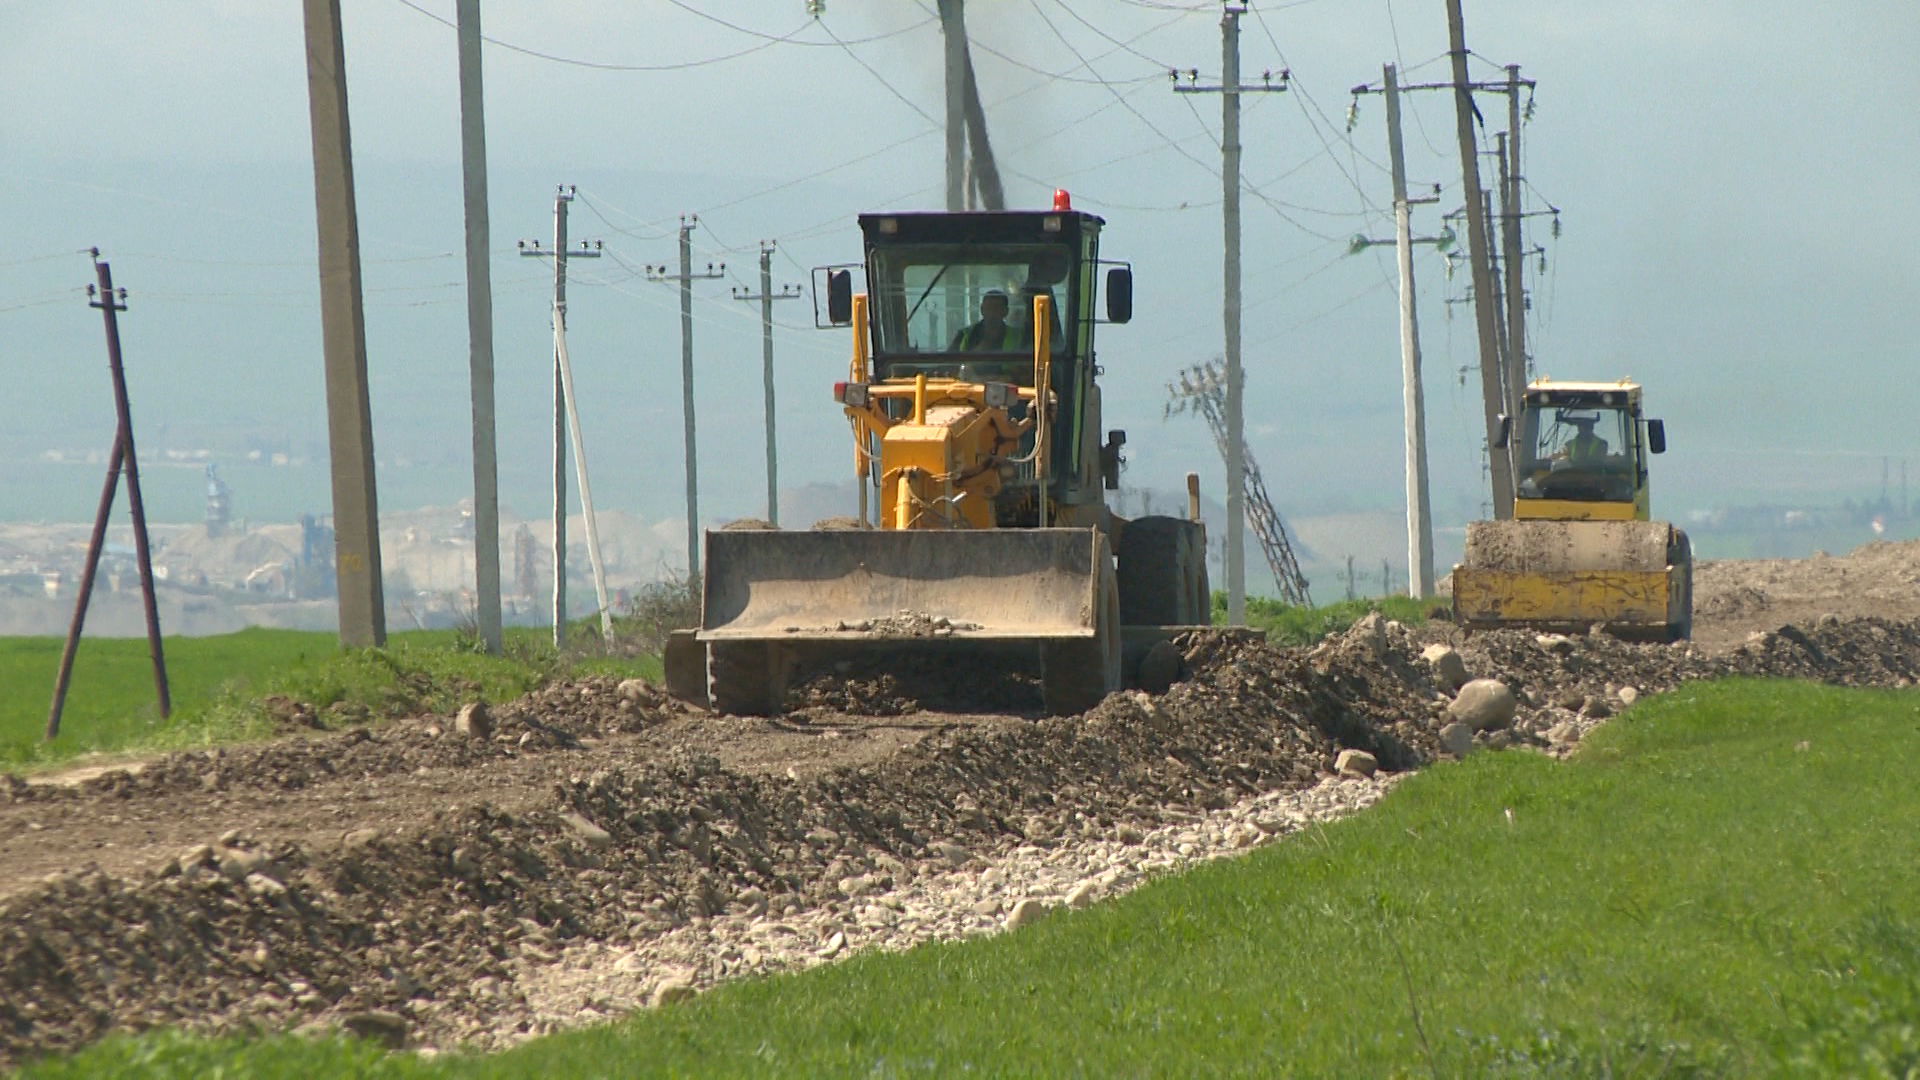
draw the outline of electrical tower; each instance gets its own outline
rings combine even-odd
[[[1301,571],[1282,522],[1267,493],[1258,466],[1249,448],[1240,448],[1247,516],[1286,603],[1310,607],[1312,603],[1307,582]],[[1170,400],[1165,409],[1166,417],[1195,411],[1205,419],[1224,460],[1229,458],[1228,428],[1226,422],[1226,376],[1217,360],[1182,371],[1178,384],[1168,384]]]

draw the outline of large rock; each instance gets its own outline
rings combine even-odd
[[[695,986],[685,978],[671,977],[661,980],[654,988],[650,998],[652,1006],[656,1008],[692,999],[696,994]]]
[[[612,838],[611,834],[580,814],[568,812],[560,816],[567,830],[592,849],[603,849],[612,845]]]
[[[1374,755],[1363,750],[1353,749],[1341,750],[1336,761],[1336,772],[1342,775],[1369,777],[1373,775],[1377,769],[1377,760]]]
[[[1047,907],[1042,901],[1032,898],[1026,898],[1017,902],[1004,921],[1005,929],[1014,930],[1037,921],[1046,913]]]
[[[406,1046],[409,1024],[404,1017],[386,1010],[370,1010],[346,1015],[340,1021],[341,1026],[356,1037],[375,1042],[389,1049],[398,1050]]]
[[[1475,732],[1504,728],[1513,721],[1517,708],[1517,698],[1506,684],[1494,679],[1475,679],[1463,685],[1447,712],[1453,720],[1469,725]]]
[[[1428,664],[1435,683],[1450,692],[1455,691],[1470,679],[1464,660],[1456,650],[1444,644],[1435,644],[1427,647],[1422,654],[1422,660]]]
[[[482,702],[476,701],[463,706],[457,714],[454,723],[454,731],[465,737],[483,741],[489,739],[493,731],[493,723],[487,706]]]
[[[1446,725],[1439,733],[1439,741],[1443,750],[1455,757],[1462,758],[1471,752],[1474,746],[1473,737],[1473,729],[1465,723],[1456,722]]]
[[[1376,660],[1383,659],[1387,653],[1388,643],[1385,621],[1378,612],[1373,612],[1356,621],[1343,637],[1344,642],[1357,646]]]

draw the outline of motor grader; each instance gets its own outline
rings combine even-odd
[[[1077,714],[1123,686],[1138,655],[1180,626],[1205,625],[1209,617],[1205,532],[1199,521],[1172,517],[1121,518],[1108,510],[1103,491],[1117,489],[1125,432],[1103,432],[1095,326],[1130,321],[1132,269],[1099,259],[1100,217],[1076,210],[1062,191],[1046,211],[872,213],[861,215],[866,291],[854,293],[852,268],[824,268],[827,324],[852,330],[851,365],[832,393],[850,424],[859,514],[835,527],[804,530],[722,529],[705,532],[702,622],[698,631],[669,645],[669,688],[727,714],[777,714],[793,679],[861,656],[878,663],[927,652],[988,674],[1004,661],[1038,662],[1041,694],[1048,713]]]
[[[1494,452],[1513,451],[1515,485],[1514,520],[1472,522],[1468,527],[1463,561],[1452,576],[1455,621],[1468,628],[1522,627],[1563,632],[1586,632],[1596,626],[1619,637],[1637,640],[1679,640],[1691,636],[1691,546],[1683,530],[1650,518],[1649,457],[1666,451],[1663,421],[1643,417],[1642,388],[1628,379],[1610,383],[1542,380],[1528,385],[1519,415],[1502,418]]]

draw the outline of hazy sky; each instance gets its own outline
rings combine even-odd
[[[1468,0],[1467,31],[1479,76],[1514,61],[1540,83],[1525,141],[1530,210],[1561,208],[1562,237],[1530,220],[1533,353],[1557,377],[1640,377],[1675,446],[1656,478],[1656,508],[1669,512],[1771,496],[1828,503],[1878,484],[1880,455],[1920,457],[1912,329],[1920,183],[1920,9],[1899,0],[1842,3]],[[778,238],[777,285],[858,256],[858,211],[936,206],[942,197],[940,41],[929,0],[829,0],[816,24],[799,0],[486,3],[485,32],[517,48],[630,71],[559,62],[494,44],[485,51],[504,498],[523,513],[541,512],[551,433],[546,263],[516,256],[515,239],[550,236],[553,185],[578,184],[572,235],[604,239],[610,257],[574,265],[570,339],[598,502],[662,519],[681,513],[677,298],[638,270],[672,258],[678,214],[698,211],[697,262],[725,261],[732,278],[700,285],[695,312],[704,517],[755,513],[763,488],[757,308],[728,294],[755,281],[755,242]],[[92,276],[79,248],[99,244],[134,299],[123,326],[143,449],[319,448],[324,427],[303,37],[296,0],[152,0],[139,4],[0,0],[0,478],[0,517],[23,514],[25,463],[49,449],[105,450],[112,428],[98,322],[78,291]],[[1390,250],[1345,256],[1352,235],[1391,236],[1382,102],[1365,97],[1348,135],[1348,91],[1397,59],[1416,82],[1446,78],[1441,1],[1257,3],[1243,28],[1243,70],[1292,69],[1293,92],[1246,98],[1245,300],[1249,438],[1283,513],[1400,505],[1400,374]],[[995,145],[1015,203],[1037,207],[1056,185],[1108,219],[1103,253],[1135,264],[1137,319],[1102,331],[1108,426],[1129,428],[1130,484],[1172,488],[1190,467],[1220,487],[1212,446],[1195,420],[1161,418],[1165,382],[1220,350],[1219,98],[1170,93],[1166,66],[1219,73],[1219,5],[1155,0],[972,0],[967,13]],[[454,39],[451,0],[343,0],[378,451],[397,500],[449,503],[471,493]],[[1437,508],[1457,522],[1479,506],[1477,383],[1455,377],[1475,356],[1463,281],[1424,248],[1418,268]],[[845,367],[846,333],[815,330],[805,300],[777,305],[782,482],[841,481],[851,468],[846,429],[827,388]],[[1409,96],[1409,173],[1456,207],[1460,188],[1450,95]],[[274,485],[325,485],[234,468],[236,502],[269,505]],[[1437,231],[1439,210],[1420,209],[1415,230]],[[1490,129],[1504,127],[1504,104],[1487,99]],[[91,505],[92,469],[72,504]]]

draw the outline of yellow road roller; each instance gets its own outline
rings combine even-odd
[[[1528,385],[1519,415],[1503,418],[1496,452],[1513,452],[1515,482],[1514,519],[1469,524],[1463,560],[1452,573],[1454,615],[1459,625],[1474,629],[1515,627],[1581,634],[1597,626],[1617,636],[1637,640],[1678,640],[1691,636],[1691,548],[1684,531],[1650,517],[1649,457],[1665,452],[1664,423],[1643,416],[1642,387],[1632,382],[1568,382],[1545,379]]]

